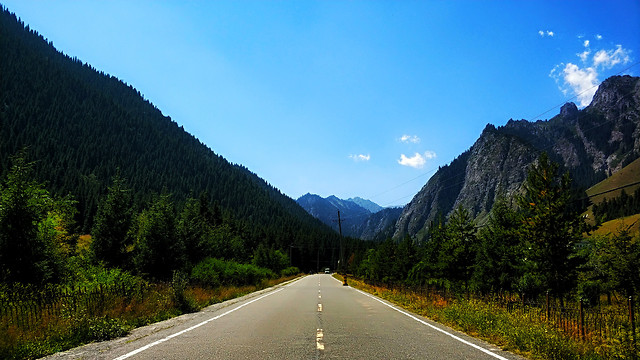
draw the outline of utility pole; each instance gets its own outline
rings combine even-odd
[[[339,261],[339,267],[338,271],[344,268],[343,249],[343,240],[341,228],[341,223],[342,221],[340,216],[340,212],[338,209],[338,220],[340,239]]]

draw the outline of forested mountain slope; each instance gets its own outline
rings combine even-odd
[[[99,198],[104,194],[111,179],[118,171],[132,189],[136,205],[148,201],[154,193],[170,193],[178,204],[189,197],[205,193],[224,210],[245,224],[253,239],[262,239],[283,249],[293,245],[312,248],[324,241],[337,241],[337,236],[327,227],[309,215],[292,200],[244,167],[232,164],[203,144],[143,97],[139,91],[117,79],[58,51],[40,35],[27,27],[5,8],[0,11],[0,176],[5,177],[10,167],[10,156],[27,147],[29,159],[36,161],[37,179],[46,183],[47,188],[55,195],[71,194],[78,202],[80,231],[87,233],[91,228]]]
[[[618,171],[640,156],[640,77],[614,76],[604,81],[599,87],[590,105],[580,111],[573,103],[565,104],[558,115],[547,121],[510,120],[505,126],[499,127],[488,125],[474,145],[448,165],[440,168],[405,208],[396,225],[394,238],[400,238],[406,234],[423,238],[430,223],[440,215],[445,217],[459,206],[468,209],[474,217],[483,219],[499,197],[509,197],[519,191],[530,166],[538,157],[541,152],[547,152],[552,160],[559,163],[565,171],[569,171],[574,180],[574,185],[586,189]]]

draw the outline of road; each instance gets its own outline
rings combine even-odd
[[[190,314],[135,330],[128,337],[100,343],[91,344],[49,357],[55,359],[238,359],[523,359],[520,357],[401,309],[387,302],[350,287],[346,287],[329,275],[319,274],[305,277],[290,283],[261,291],[235,300],[212,306],[196,314]]]

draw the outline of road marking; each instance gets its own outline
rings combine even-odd
[[[413,315],[385,302],[378,298],[360,290],[353,288],[362,294],[367,296],[381,303],[386,306],[403,314],[419,322],[452,338],[472,347],[496,358],[502,360],[508,360],[507,358],[503,357],[492,352],[491,351],[472,343],[461,338],[420,319]]]
[[[128,358],[161,343],[188,332],[197,328],[210,322],[218,319],[244,307],[250,304],[269,296],[279,292],[283,290],[283,288],[279,289],[261,296],[255,299],[245,303],[237,307],[193,326],[173,334],[137,349],[114,359],[115,360],[123,360]]]
[[[323,334],[323,330],[321,329],[317,329],[316,342],[317,350],[324,350]]]
[[[321,295],[319,293],[318,298],[321,299]]]
[[[322,304],[319,303],[318,306],[318,312],[322,312]]]

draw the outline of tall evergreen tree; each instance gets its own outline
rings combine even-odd
[[[478,247],[475,259],[474,272],[472,277],[473,285],[476,289],[486,292],[513,291],[521,274],[522,248],[519,235],[519,231],[521,223],[517,213],[503,200],[498,200],[493,207],[487,225],[480,230]]]
[[[138,218],[135,228],[135,250],[134,261],[137,271],[142,274],[146,274],[153,278],[163,280],[170,279],[174,270],[181,270],[184,266],[184,243],[176,234],[174,205],[170,199],[170,195],[159,195],[150,208],[143,211]]]
[[[92,239],[91,248],[97,260],[104,261],[108,266],[121,267],[125,266],[130,262],[128,246],[132,245],[127,235],[131,226],[132,218],[132,200],[130,190],[125,184],[125,180],[117,174],[113,179],[106,196],[99,204],[92,233]]]
[[[525,257],[526,273],[520,286],[523,291],[536,293],[551,289],[552,293],[561,298],[574,287],[576,282],[577,258],[573,256],[576,244],[581,241],[583,233],[586,229],[586,225],[580,211],[572,205],[571,179],[568,173],[559,175],[559,165],[550,161],[546,153],[543,153],[536,164],[530,169],[525,184],[525,193],[517,199],[523,214],[522,236],[526,247]]]
[[[443,264],[444,275],[447,279],[461,283],[464,283],[466,288],[471,277],[475,252],[476,241],[475,230],[475,224],[468,211],[464,207],[458,206],[451,215],[447,224],[447,228],[446,239],[442,245],[440,253],[440,257]]]

